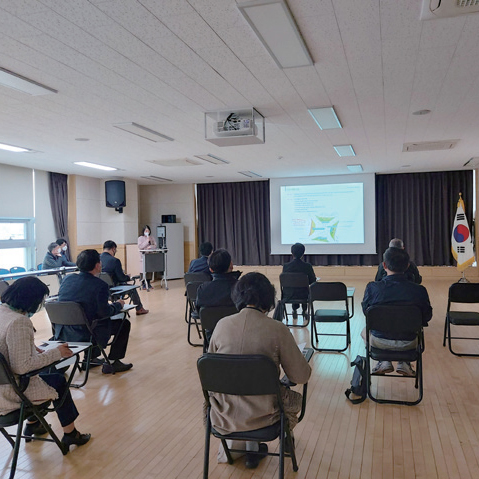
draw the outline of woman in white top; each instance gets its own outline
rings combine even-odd
[[[156,242],[154,238],[151,234],[151,230],[149,226],[145,225],[142,231],[143,235],[139,236],[138,241],[138,246],[139,250],[149,250],[157,248]],[[153,289],[150,282],[151,280],[151,273],[147,273],[146,278],[148,289]],[[143,271],[144,254],[140,252],[140,270]],[[143,290],[145,287],[143,284]]]

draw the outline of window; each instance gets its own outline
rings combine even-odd
[[[0,218],[0,268],[10,269],[11,267],[18,266],[24,267],[27,270],[34,266],[34,260],[33,256],[34,250],[34,220],[30,218]]]

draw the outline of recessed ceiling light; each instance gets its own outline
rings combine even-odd
[[[251,178],[256,177],[262,177],[261,175],[251,171],[247,170],[245,171],[243,171],[237,172],[243,175]]]
[[[0,149],[1,149],[13,152],[28,152],[33,150],[31,150],[26,148],[0,143]]]
[[[147,139],[151,141],[156,142],[174,141],[174,139],[149,128],[138,124],[133,122],[127,122],[125,123],[113,124],[114,127],[128,132],[140,137]]]
[[[6,69],[0,67],[0,85],[35,96],[36,96],[54,93],[58,93],[58,91],[54,89]]]
[[[106,166],[88,162],[74,162],[74,164],[81,166],[97,169],[107,171],[114,171],[118,170],[117,168],[113,167]]]
[[[171,182],[174,180],[165,178],[152,175],[148,176],[142,176],[140,177],[149,180],[160,182]]]
[[[417,116],[426,115],[432,112],[430,111],[432,110],[425,109],[421,109],[423,110],[419,110],[412,113],[414,115],[419,115]]]
[[[353,145],[335,145],[337,146],[332,146],[340,157],[347,157],[356,156],[355,152],[352,146]]]
[[[318,126],[322,130],[343,128],[339,120],[333,107],[325,107],[323,108],[316,108],[308,109],[308,111]]]
[[[401,168],[408,168],[412,166],[409,164],[405,164],[407,165],[402,165]]]
[[[75,138],[75,141],[84,142],[90,141],[90,139],[88,138]]]
[[[274,60],[280,68],[289,68],[313,65],[313,61],[310,55],[293,17],[285,1],[283,0],[259,0],[240,3],[237,5],[239,10]]]
[[[205,154],[207,155],[193,155],[197,158],[199,158],[210,163],[218,165],[219,164],[229,164],[230,162],[214,155],[210,154]]]
[[[363,171],[363,168],[361,164],[357,164],[353,165],[347,165],[348,170],[355,173],[359,173]]]

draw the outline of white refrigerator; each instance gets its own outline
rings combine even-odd
[[[184,278],[184,229],[182,223],[164,223],[157,226],[157,233],[158,247],[162,249],[162,245],[167,248],[166,261],[166,269],[165,280]]]

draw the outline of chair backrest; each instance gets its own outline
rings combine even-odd
[[[14,376],[7,361],[3,354],[0,353],[0,385],[12,384],[12,381],[15,382]]]
[[[211,281],[213,277],[209,274],[205,272],[194,272],[192,273],[185,273],[184,277],[185,285],[185,287],[188,283],[193,282],[204,282]]]
[[[37,270],[42,270],[43,268],[43,263],[39,263],[37,266]]]
[[[47,302],[45,306],[47,313],[52,324],[67,325],[83,325],[87,326],[87,320],[82,306],[78,303],[70,301],[64,301],[62,302],[59,301],[55,302]]]
[[[422,321],[422,313],[418,306],[401,303],[402,304],[388,304],[372,306],[366,313],[366,326],[367,330],[373,330],[386,332],[392,335],[396,333],[416,333],[420,332],[423,326]]]
[[[317,282],[310,285],[310,301],[346,301],[347,305],[347,288],[345,284],[341,282]]]
[[[200,320],[203,328],[212,332],[216,326],[219,321],[224,317],[229,316],[238,312],[235,306],[218,306],[214,307],[202,307],[199,312]]]
[[[450,286],[449,291],[449,306],[451,302],[462,303],[479,303],[479,283],[455,283]]]
[[[286,287],[303,288],[307,289],[309,286],[309,279],[307,274],[303,273],[281,273],[279,277],[281,290]]]
[[[215,354],[207,353],[200,357],[197,362],[197,366],[203,391],[245,396],[254,395],[264,395],[277,394],[279,397],[279,385],[278,368],[272,359],[263,355],[237,355]]]
[[[204,283],[203,281],[193,281],[186,284],[186,294],[189,301],[195,301],[197,296],[197,291],[200,286],[200,285]]]
[[[100,279],[107,283],[109,287],[113,287],[114,285],[113,279],[112,278],[110,274],[106,272],[101,272],[99,276]]]
[[[14,273],[19,273],[26,272],[26,269],[23,267],[12,267],[9,272],[13,274]]]
[[[0,275],[9,274],[10,272],[9,270],[4,268],[0,268]]]

